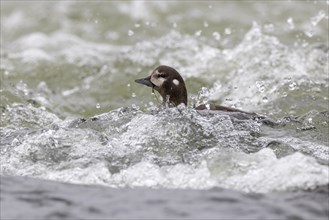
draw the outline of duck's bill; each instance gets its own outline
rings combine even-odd
[[[151,82],[151,78],[149,75],[148,77],[139,79],[136,79],[135,82],[141,84],[148,86],[153,88],[154,86],[155,85]]]

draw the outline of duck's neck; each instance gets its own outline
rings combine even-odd
[[[186,105],[187,105],[187,92],[185,86],[184,88],[176,89],[172,89],[170,93],[168,94],[162,94],[160,93],[162,97],[163,101],[163,105],[167,106],[168,105],[169,107],[173,107],[177,106],[182,103]]]

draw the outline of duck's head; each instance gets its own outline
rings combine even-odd
[[[187,104],[187,92],[185,84],[183,79],[179,73],[173,68],[168,66],[161,65],[154,69],[150,76],[143,78],[135,80],[135,82],[148,86],[154,89],[159,92],[162,97],[164,104],[168,104],[170,106],[176,106],[182,103]]]

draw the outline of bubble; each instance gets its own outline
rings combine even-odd
[[[141,27],[141,24],[137,23],[133,26],[135,26],[137,28]]]
[[[134,34],[135,33],[131,30],[128,31],[128,36],[133,36]]]
[[[219,41],[221,36],[220,35],[218,32],[213,32],[213,34],[212,34],[215,40]]]
[[[98,109],[101,107],[99,103],[97,103],[96,106],[97,110]]]
[[[266,96],[262,98],[262,100],[265,104],[266,103],[268,102],[268,98]]]
[[[100,22],[96,19],[95,21],[94,19],[94,23],[97,24]]]
[[[131,95],[133,98],[137,96],[135,95],[137,94],[133,93]]]
[[[173,24],[173,28],[177,28],[177,23],[175,21]]]
[[[130,87],[132,85],[129,83],[128,82],[127,87]]]

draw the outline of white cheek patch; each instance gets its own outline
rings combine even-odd
[[[172,81],[174,85],[178,86],[179,85],[179,81],[176,79],[175,79]]]
[[[164,78],[160,77],[159,78],[151,77],[151,82],[158,87],[161,87],[165,80]]]

